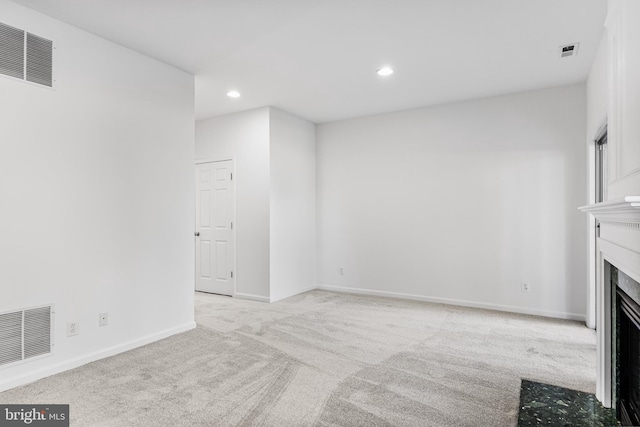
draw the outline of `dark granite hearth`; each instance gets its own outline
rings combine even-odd
[[[526,380],[522,380],[520,398],[520,409],[518,423],[519,427],[539,426],[578,427],[596,427],[619,426],[614,410],[605,408],[597,400],[593,394],[578,391],[556,386]]]

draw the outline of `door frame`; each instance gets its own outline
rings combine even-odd
[[[232,265],[234,277],[233,288],[231,297],[236,297],[237,291],[237,282],[238,278],[237,265],[237,247],[238,243],[236,229],[237,231],[237,224],[236,217],[237,211],[236,207],[237,203],[237,195],[235,182],[236,176],[236,161],[234,155],[211,158],[203,158],[195,160],[194,165],[195,166],[202,164],[213,163],[228,161],[232,161],[233,186],[232,190],[233,198],[232,210],[233,226],[232,233],[234,241],[233,254],[233,261]],[[194,168],[194,201],[196,204],[194,211],[194,234],[196,231],[196,218],[198,206],[197,205],[197,193],[198,184],[197,169]],[[194,263],[193,268],[195,273],[194,276],[193,288],[196,292],[196,278],[197,270],[196,259],[194,256]],[[196,245],[195,234],[194,236],[194,255],[196,250],[195,245]]]
[[[588,215],[587,223],[588,231],[588,253],[587,266],[588,270],[587,279],[587,301],[586,326],[592,329],[596,329],[596,283],[599,272],[598,261],[599,252],[596,243],[597,238],[596,221],[594,215]],[[607,130],[608,126],[607,116],[601,122],[594,134],[589,137],[587,148],[587,168],[588,174],[587,193],[587,200],[588,204],[592,204],[596,203],[596,181],[597,177],[596,166],[596,157],[597,143]],[[607,179],[604,180],[605,191],[604,193],[606,199],[606,191]]]

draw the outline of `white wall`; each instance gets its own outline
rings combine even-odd
[[[196,326],[193,322],[193,242],[194,192],[193,188],[194,94],[193,76],[5,0],[0,0],[0,21],[55,41],[55,90],[0,77],[0,247],[0,312],[48,303],[55,303],[54,356],[0,369],[0,390]],[[80,323],[80,335],[67,338],[65,325],[72,320]],[[98,328],[99,312],[109,313],[109,326]]]
[[[215,160],[234,159],[236,173],[234,177],[236,188],[236,294],[241,297],[258,299],[268,301],[270,296],[269,282],[270,270],[270,244],[269,240],[270,226],[270,203],[269,124],[269,107],[198,121],[196,125],[196,141],[195,158]]]
[[[609,8],[609,15],[606,22],[607,30],[609,56],[607,60],[610,76],[609,84],[608,127],[608,168],[607,173],[609,181],[607,192],[607,199],[615,199],[623,197],[640,195],[640,26],[636,25],[640,14],[640,2],[633,0],[611,1]]]
[[[590,71],[586,86],[587,100],[587,137],[592,143],[600,126],[603,124],[607,117],[608,95],[608,62],[607,39],[605,33],[602,38],[595,58]]]
[[[318,252],[317,281],[329,289],[355,290],[386,295],[407,296],[429,300],[578,319],[584,317],[586,304],[586,217],[575,209],[585,204],[585,86],[576,85],[318,125],[317,134]],[[521,292],[522,281],[530,282],[531,292]]]
[[[316,171],[315,146],[315,125],[276,108],[270,108],[270,195],[270,244],[271,266],[270,272],[271,300],[274,301],[309,290],[315,286],[314,276],[315,256],[315,175]]]

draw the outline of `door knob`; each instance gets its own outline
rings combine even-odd
[[[197,238],[198,236],[199,238],[200,234],[199,232],[195,232],[194,234]]]

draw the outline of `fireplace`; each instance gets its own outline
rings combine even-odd
[[[615,330],[612,334],[613,340],[615,364],[616,380],[614,384],[615,389],[613,393],[617,415],[622,424],[627,426],[640,425],[640,305],[634,298],[640,297],[640,284],[624,274],[615,267],[611,266],[611,285],[616,294]]]
[[[600,223],[599,233],[595,243],[595,294],[596,358],[597,365],[596,380],[596,396],[605,407],[615,408],[619,418],[632,425],[640,425],[634,417],[638,415],[639,397],[638,352],[638,317],[629,313],[638,313],[635,309],[640,303],[640,223],[640,196],[627,196],[582,207],[581,211],[592,214]]]

